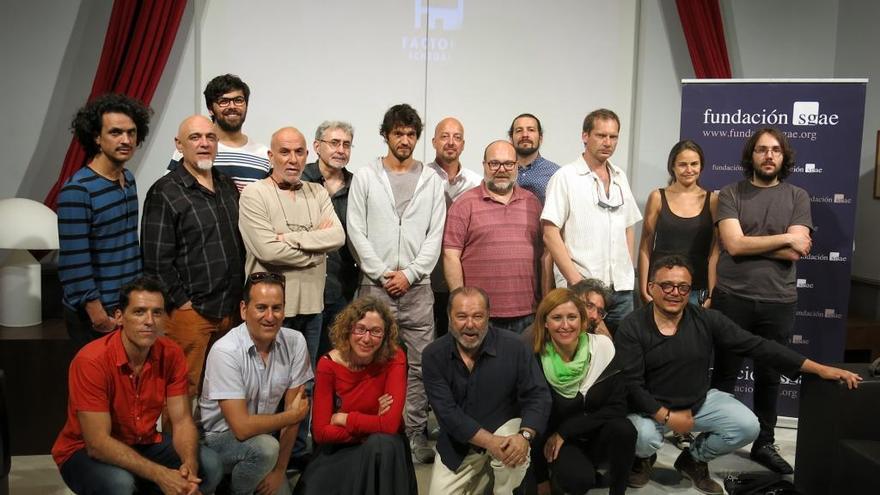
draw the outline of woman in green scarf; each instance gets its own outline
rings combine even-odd
[[[591,332],[605,314],[604,307],[592,303],[590,309],[571,289],[559,288],[548,293],[537,308],[533,332],[533,349],[550,387],[553,402],[546,435],[533,444],[531,456],[539,494],[562,493],[583,494],[596,485],[596,466],[607,466],[609,494],[616,495],[625,493],[627,478],[634,456],[636,430],[626,418],[627,409],[625,379],[616,360],[614,347],[610,338]]]

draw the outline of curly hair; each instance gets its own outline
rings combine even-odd
[[[775,128],[767,127],[758,130],[748,139],[742,151],[741,164],[743,168],[743,174],[747,179],[751,179],[754,175],[754,168],[753,153],[757,143],[761,136],[768,134],[775,138],[779,143],[783,153],[783,161],[778,176],[778,180],[783,180],[789,176],[792,168],[795,164],[795,154],[794,150],[790,145],[784,133]]]
[[[212,109],[212,104],[224,94],[237,90],[242,91],[245,101],[249,103],[250,90],[248,85],[237,76],[232,74],[225,74],[215,77],[207,84],[203,93],[208,111]]]
[[[140,145],[145,139],[149,132],[149,123],[152,112],[150,108],[139,101],[122,94],[109,93],[100,96],[89,102],[78,110],[70,125],[70,129],[86,152],[87,160],[91,159],[101,151],[95,139],[101,134],[103,122],[103,115],[107,113],[118,113],[126,115],[135,123],[137,131],[136,145]]]
[[[374,362],[385,363],[391,360],[397,351],[398,331],[397,323],[388,307],[377,298],[370,296],[364,296],[356,299],[337,314],[330,330],[330,339],[333,346],[342,356],[346,361],[350,361],[351,353],[350,337],[353,326],[369,312],[376,312],[383,321],[385,329],[382,343],[374,355]]]
[[[544,352],[545,344],[550,338],[549,332],[546,331],[545,325],[547,316],[555,308],[565,303],[572,302],[576,307],[580,316],[581,322],[581,331],[585,331],[587,327],[588,318],[586,305],[582,299],[573,291],[567,288],[557,288],[552,290],[542,299],[537,308],[533,328],[533,340],[532,351],[537,354]]]
[[[423,123],[416,110],[407,104],[398,104],[390,108],[385,114],[380,129],[380,135],[387,139],[389,133],[396,127],[409,127],[416,131],[416,138],[419,139],[423,129]]]

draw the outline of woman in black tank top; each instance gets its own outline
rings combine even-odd
[[[643,302],[648,303],[651,299],[646,290],[651,264],[662,256],[672,254],[687,255],[694,269],[690,300],[694,303],[700,302],[701,297],[707,297],[715,283],[715,268],[718,256],[717,238],[713,220],[717,206],[717,194],[711,193],[700,187],[698,181],[704,160],[702,149],[694,141],[686,140],[676,144],[670,152],[667,167],[670,177],[669,186],[652,192],[647,201],[639,250],[638,266],[640,294]],[[708,307],[712,301],[706,300],[704,306]]]

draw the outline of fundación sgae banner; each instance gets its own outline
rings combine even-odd
[[[765,127],[775,127],[784,132],[795,151],[795,166],[787,181],[805,189],[810,195],[814,227],[812,252],[797,263],[798,310],[789,346],[813,360],[829,363],[842,362],[845,343],[845,323],[849,296],[856,204],[867,79],[819,80],[684,80],[682,90],[681,139],[692,139],[700,144],[706,156],[700,181],[707,190],[718,190],[730,183],[744,179],[740,162],[743,146],[755,130]],[[780,416],[797,416],[800,382],[783,377],[779,401]],[[740,373],[736,394],[750,405],[753,384],[752,363],[746,359]]]

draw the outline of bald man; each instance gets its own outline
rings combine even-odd
[[[308,148],[303,134],[292,126],[278,129],[272,136],[268,156],[272,169],[269,177],[248,185],[241,193],[239,226],[246,249],[245,273],[273,272],[285,275],[285,326],[299,331],[304,334],[313,368],[316,360],[322,325],[323,296],[326,276],[326,254],[340,248],[345,242],[345,235],[342,225],[335,212],[327,190],[319,184],[302,181],[301,176],[307,162]]]
[[[437,124],[431,143],[436,153],[434,161],[426,165],[437,173],[443,181],[447,210],[455,200],[465,192],[479,185],[482,178],[479,174],[462,166],[459,159],[465,144],[463,127],[460,121],[452,117],[446,117]],[[444,275],[442,255],[431,274],[431,283],[435,298],[434,309],[435,332],[438,337],[446,333],[448,328],[448,316],[447,307],[449,292]]]
[[[166,325],[166,334],[183,348],[187,360],[189,393],[192,397],[198,393],[206,355],[211,343],[238,322],[238,305],[241,299],[244,279],[244,247],[238,230],[239,194],[234,181],[213,168],[218,140],[213,123],[203,116],[190,116],[181,123],[174,143],[182,156],[182,166],[158,179],[147,193],[141,225],[141,241],[145,275],[159,278],[168,292],[168,302],[174,308]]]
[[[495,327],[521,333],[533,323],[539,280],[538,267],[543,251],[540,220],[541,204],[535,195],[517,184],[517,157],[515,147],[507,141],[495,141],[485,148],[483,164],[484,177],[480,186],[462,194],[448,210],[443,242],[443,257],[446,280],[451,291],[464,286],[478,287],[486,291],[492,303],[489,315],[490,321]]]

